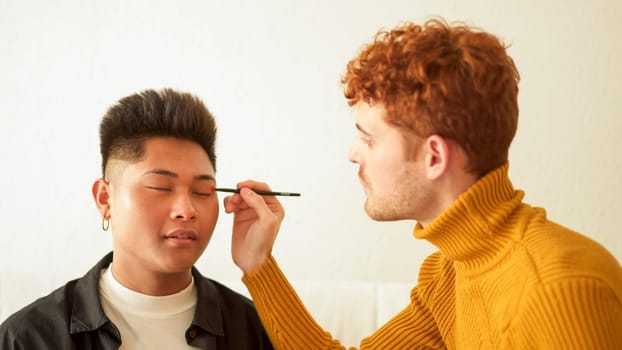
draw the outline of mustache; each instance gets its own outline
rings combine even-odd
[[[367,178],[361,169],[360,171],[359,169],[358,176],[360,181],[363,185],[368,186],[369,183]]]

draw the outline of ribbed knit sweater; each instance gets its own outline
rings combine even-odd
[[[523,192],[514,189],[508,177],[508,163],[482,178],[461,195],[451,206],[426,227],[415,225],[414,237],[431,241],[440,250],[426,258],[420,269],[417,286],[412,290],[410,304],[372,335],[362,340],[360,349],[622,349],[622,268],[613,256],[597,242],[546,219],[545,210],[522,203]],[[315,322],[271,256],[261,267],[243,277],[273,344],[278,349],[343,349],[342,345]]]

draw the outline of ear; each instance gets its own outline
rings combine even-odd
[[[97,178],[92,186],[92,194],[96,205],[98,210],[103,218],[110,218],[110,203],[109,203],[111,191],[109,182],[102,178]]]
[[[432,135],[427,138],[424,143],[426,176],[430,180],[435,180],[440,178],[448,171],[450,158],[450,148],[447,140],[438,135]]]

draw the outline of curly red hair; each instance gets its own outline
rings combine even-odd
[[[471,171],[481,176],[506,162],[510,144],[516,132],[518,117],[518,105],[517,101],[519,74],[512,59],[506,53],[506,46],[495,36],[462,24],[451,26],[441,19],[432,19],[421,25],[408,23],[388,31],[379,31],[372,43],[364,47],[357,57],[350,61],[341,82],[345,85],[344,94],[350,106],[362,101],[371,104],[382,103],[386,111],[385,118],[387,122],[410,131],[421,138],[436,134],[456,141],[468,154]]]

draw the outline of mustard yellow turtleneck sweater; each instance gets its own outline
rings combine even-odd
[[[444,212],[425,228],[417,225],[414,230],[414,237],[428,240],[440,249],[430,256],[421,265],[417,286],[412,290],[410,304],[371,336],[362,340],[361,349],[615,349],[622,349],[622,267],[607,250],[592,240],[546,219],[546,211],[522,203],[523,192],[514,189],[507,175],[507,164],[485,176],[464,193]],[[278,349],[343,349],[342,345],[316,323],[303,305],[274,260],[271,256],[260,268],[243,277],[274,346]]]

